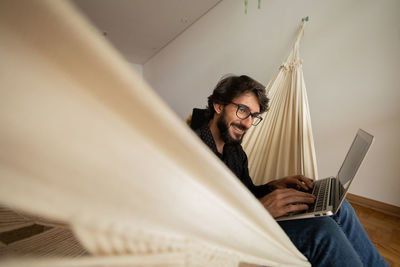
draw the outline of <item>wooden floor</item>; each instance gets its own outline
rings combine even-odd
[[[400,218],[382,213],[369,208],[368,208],[352,203],[361,223],[372,241],[374,243],[378,250],[388,263],[392,267],[400,267]]]

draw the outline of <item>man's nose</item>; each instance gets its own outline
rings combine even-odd
[[[248,118],[241,120],[241,124],[248,129],[252,126],[253,121],[253,117],[251,116],[248,117]]]

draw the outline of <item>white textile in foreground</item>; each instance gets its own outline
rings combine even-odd
[[[274,266],[310,266],[307,261],[263,207],[239,181],[145,83],[134,74],[130,67],[96,30],[66,1],[22,1],[2,0],[0,6],[0,204],[37,216],[68,224],[81,243],[99,265],[166,265],[177,262],[184,266],[235,266],[242,262]],[[52,266],[70,265],[71,259],[51,261]],[[89,266],[85,259],[77,258],[77,266]]]

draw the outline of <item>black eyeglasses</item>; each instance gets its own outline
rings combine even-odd
[[[250,109],[247,106],[231,102],[231,104],[233,104],[237,106],[236,115],[239,119],[243,120],[249,118],[247,117],[252,116],[253,120],[252,124],[253,126],[257,126],[262,120],[262,118],[260,114],[257,114],[251,113]]]

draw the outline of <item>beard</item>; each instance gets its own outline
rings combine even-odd
[[[220,132],[221,139],[226,143],[224,144],[241,144],[244,136],[244,134],[243,133],[239,139],[235,139],[234,136],[233,138],[229,131],[229,126],[225,118],[225,111],[224,109],[221,115],[218,119],[217,122],[217,126]],[[234,125],[238,128],[241,129],[246,130],[244,127],[239,124],[233,123],[231,124]]]

